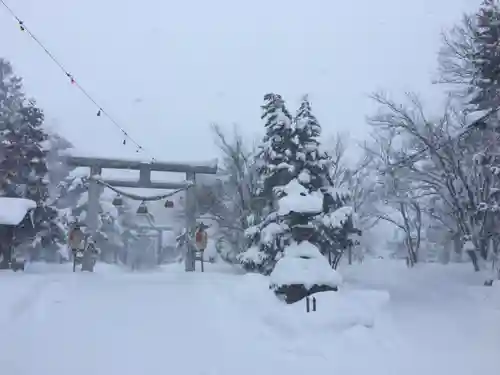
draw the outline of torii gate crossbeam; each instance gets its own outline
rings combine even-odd
[[[153,162],[147,162],[138,160],[110,158],[91,157],[68,155],[65,158],[68,166],[75,167],[86,167],[90,168],[90,176],[102,176],[102,169],[116,169],[139,170],[139,180],[109,179],[104,179],[100,177],[100,180],[112,186],[119,187],[140,188],[163,189],[167,190],[184,188],[196,182],[196,174],[217,174],[217,160],[206,163],[184,163],[162,162],[157,161]],[[88,196],[89,194],[89,206],[87,214],[87,225],[93,234],[97,230],[100,189],[98,183],[94,180],[90,178]],[[194,227],[196,223],[196,205],[194,193],[191,189],[186,189],[186,228],[190,229]],[[151,181],[151,171],[185,173],[186,177],[185,181],[181,182],[163,182]],[[191,248],[187,245],[185,260],[185,271],[195,271],[195,255]]]

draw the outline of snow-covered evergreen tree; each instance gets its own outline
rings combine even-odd
[[[291,163],[293,155],[296,149],[296,144],[293,140],[294,134],[293,118],[287,109],[285,102],[280,95],[271,93],[264,96],[265,104],[261,107],[263,112],[261,117],[265,122],[266,133],[256,158],[257,162],[257,172],[260,177],[260,184],[259,195],[270,204],[274,199],[273,189],[276,186],[282,186],[289,182],[293,177],[294,173],[294,165]]]
[[[295,169],[292,158],[297,147],[293,140],[294,132],[293,119],[286,107],[284,100],[280,95],[271,93],[264,96],[264,104],[261,108],[263,112],[261,117],[265,122],[266,132],[256,158],[256,172],[259,177],[257,195],[262,203],[263,210],[261,221],[250,226],[246,232],[250,244],[249,249],[239,255],[239,259],[246,269],[267,274],[271,272],[284,247],[288,229],[276,211],[276,187],[285,185],[293,179],[295,173]]]
[[[320,138],[321,134],[321,125],[312,112],[311,104],[307,96],[304,96],[294,119],[297,149],[294,160],[295,169],[297,173],[297,178],[301,185],[305,187],[310,194],[320,195],[323,203],[320,217],[309,218],[309,222],[315,225],[315,231],[311,239],[321,250],[323,254],[327,255],[335,267],[344,251],[353,245],[352,234],[359,234],[358,230],[354,228],[353,219],[353,210],[349,203],[349,197],[344,189],[335,189],[335,183],[330,174],[332,167],[332,159],[326,152],[322,151]]]
[[[462,234],[466,249],[477,271],[481,268],[479,263],[500,256],[498,248],[489,245],[498,238],[498,224],[500,220],[498,209],[500,202],[498,191],[500,187],[500,164],[498,140],[500,97],[500,5],[498,0],[483,0],[478,10],[473,16],[466,18],[467,24],[461,29],[467,32],[468,43],[460,43],[464,39],[456,34],[451,44],[454,48],[455,60],[462,61],[455,70],[456,76],[460,76],[467,89],[466,104],[470,110],[490,115],[478,122],[461,146],[466,157],[464,179],[471,184],[462,198],[464,202],[473,200],[474,204],[468,203],[468,218]],[[494,249],[490,255],[490,248]]]
[[[328,155],[320,150],[321,127],[312,112],[308,98],[304,97],[295,118],[291,119],[281,97],[277,95],[266,95],[263,118],[266,119],[266,133],[261,152],[257,157],[259,165],[258,172],[261,177],[262,194],[260,195],[265,204],[263,220],[247,230],[247,234],[250,239],[250,248],[239,257],[247,269],[270,273],[286,247],[292,243],[294,238],[300,238],[302,231],[309,232],[308,239],[318,247],[324,255],[334,249],[340,255],[350,244],[350,234],[354,232],[352,221],[352,209],[346,205],[346,198],[332,191],[333,183],[330,177],[331,160]]]
[[[49,204],[49,183],[47,175],[48,171],[46,157],[48,152],[44,148],[44,144],[48,137],[42,126],[44,118],[43,113],[35,104],[33,100],[28,100],[23,93],[21,79],[15,76],[10,63],[0,58],[0,194],[4,196],[26,198],[31,199],[37,203],[37,207],[34,212],[33,219],[34,229],[27,226],[16,230],[16,245],[30,248],[36,252],[43,249],[47,252],[55,253],[64,243],[65,238],[64,233],[57,210]]]
[[[317,119],[312,113],[311,105],[307,96],[304,96],[294,119],[295,125],[295,132],[294,141],[298,147],[294,156],[294,162],[296,170],[299,171],[298,177],[301,183],[310,191],[315,191],[331,184],[329,180],[329,168],[331,161],[327,153],[320,150],[320,143],[321,127]]]
[[[498,0],[483,0],[480,8],[476,15],[475,20],[473,43],[473,54],[471,60],[471,64],[473,68],[469,89],[471,94],[469,102],[473,105],[475,110],[491,110],[500,107],[500,17],[500,6]]]

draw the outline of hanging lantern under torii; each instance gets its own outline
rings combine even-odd
[[[112,203],[115,207],[119,207],[123,206],[123,199],[120,194],[117,194],[114,198]]]
[[[149,212],[146,204],[143,200],[139,206],[136,212],[139,215],[147,215]]]

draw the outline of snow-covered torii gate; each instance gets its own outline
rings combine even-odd
[[[101,182],[112,187],[143,188],[173,190],[186,189],[186,194],[185,206],[186,214],[186,227],[188,230],[192,228],[196,225],[196,204],[193,190],[188,188],[196,182],[196,174],[216,174],[217,170],[217,160],[206,163],[190,163],[158,162],[160,161],[149,162],[134,160],[66,155],[66,163],[72,167],[86,167],[90,168],[90,179],[88,195],[89,197],[89,204],[86,221],[91,233],[96,233],[98,223],[99,197],[100,193],[99,184]],[[108,179],[102,178],[102,169],[139,170],[139,177],[137,180],[114,179]],[[151,171],[185,173],[186,177],[185,181],[179,182],[167,182],[151,181]],[[195,271],[195,255],[192,249],[187,245],[185,256],[185,271]]]

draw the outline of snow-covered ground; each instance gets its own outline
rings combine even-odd
[[[345,282],[340,292],[317,294],[317,312],[305,314],[305,302],[287,306],[279,302],[268,289],[268,279],[258,275],[241,275],[221,265],[207,265],[207,272],[186,274],[178,263],[153,272],[132,273],[99,263],[94,274],[70,272],[70,265],[31,265],[24,273],[0,272],[0,373],[8,375],[99,375],[180,374],[184,375],[301,374],[441,374],[468,375],[496,373],[500,367],[500,286],[484,287],[480,276],[471,272],[470,265],[424,265],[408,271],[401,262],[378,260],[341,269]]]

